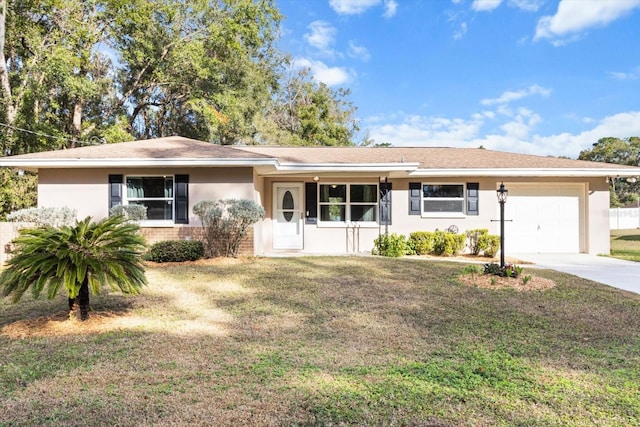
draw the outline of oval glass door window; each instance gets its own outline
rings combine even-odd
[[[294,212],[293,213],[294,205],[294,200],[291,193],[288,189],[283,196],[282,203],[283,215],[286,221],[289,222],[292,220]]]

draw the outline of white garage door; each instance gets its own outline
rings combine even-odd
[[[505,219],[512,222],[505,222],[505,253],[580,253],[580,214],[582,209],[583,185],[557,185],[549,184],[523,185],[511,184],[507,186],[509,192],[507,202],[505,206]]]

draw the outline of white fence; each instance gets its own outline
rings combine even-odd
[[[635,208],[610,208],[610,229],[633,229],[640,228],[640,206]]]

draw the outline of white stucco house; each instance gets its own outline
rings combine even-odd
[[[201,224],[191,209],[200,200],[243,198],[254,200],[266,209],[266,217],[256,225],[244,253],[266,255],[278,253],[343,254],[371,251],[375,238],[382,232],[405,234],[415,231],[431,231],[456,226],[459,231],[487,227],[492,234],[499,234],[499,207],[495,191],[503,182],[508,191],[505,213],[505,246],[510,253],[609,253],[609,179],[640,176],[640,168],[609,164],[468,148],[220,146],[181,137],[162,138],[5,157],[0,157],[0,166],[38,172],[38,205],[50,207],[68,206],[77,210],[79,219],[90,215],[96,219],[107,217],[110,206],[135,203],[148,206],[148,219],[141,224],[151,241],[175,238],[189,238]]]

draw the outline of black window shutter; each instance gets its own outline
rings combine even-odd
[[[380,206],[380,225],[391,225],[392,221],[391,211],[392,183],[380,183],[380,196],[379,200]]]
[[[189,175],[175,175],[175,224],[189,224],[189,198],[188,200]]]
[[[467,215],[479,215],[479,183],[466,183],[467,195]]]
[[[409,182],[409,215],[421,215],[421,183],[413,183]]]
[[[313,182],[314,183],[305,183],[305,224],[317,224],[317,183]]]
[[[109,183],[109,209],[117,205],[122,205],[122,193],[123,175],[108,175]]]

